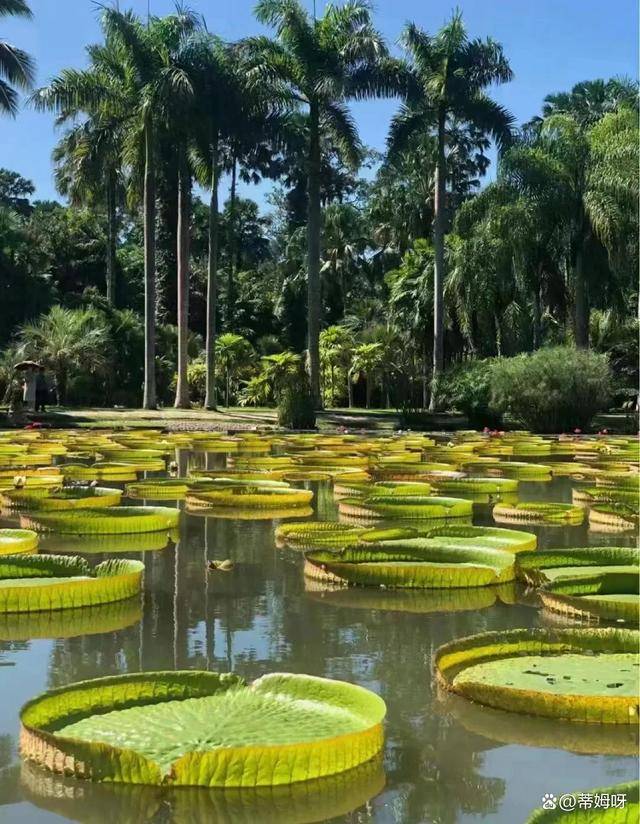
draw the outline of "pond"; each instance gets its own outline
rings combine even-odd
[[[437,694],[431,661],[435,649],[450,640],[483,631],[546,625],[540,611],[528,603],[505,603],[490,590],[467,592],[439,601],[426,591],[341,590],[327,593],[303,578],[301,551],[275,547],[273,520],[248,520],[184,513],[176,541],[157,551],[124,553],[145,563],[145,584],[141,610],[136,604],[113,605],[88,627],[74,617],[36,633],[42,636],[0,641],[0,769],[0,820],[18,824],[70,821],[167,822],[403,822],[489,822],[519,824],[541,803],[542,796],[616,784],[636,777],[635,741],[631,728],[613,732],[504,714]],[[250,681],[268,672],[305,673],[352,681],[380,694],[388,704],[384,757],[348,775],[283,791],[164,790],[152,787],[119,787],[67,780],[17,762],[18,711],[25,700],[46,689],[98,676],[128,672],[184,668],[237,672]],[[537,533],[540,546],[634,545],[634,535],[597,535],[583,526],[516,527]],[[571,502],[571,481],[566,477],[547,483],[521,483],[520,499]],[[313,517],[337,521],[337,510],[329,483],[305,483],[316,492]],[[191,466],[213,468],[222,464],[223,455],[189,454]],[[208,561],[232,559],[235,563],[231,572],[207,572]],[[493,524],[489,508],[478,505],[473,519],[476,524]],[[42,540],[43,549],[54,548],[59,538]],[[2,526],[15,525],[16,519],[4,519]]]

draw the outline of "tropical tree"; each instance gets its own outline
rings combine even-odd
[[[306,109],[307,151],[307,316],[308,355],[311,390],[315,403],[320,404],[320,370],[319,339],[321,315],[321,296],[320,285],[322,136],[328,134],[347,160],[355,167],[360,161],[361,147],[354,122],[345,104],[348,99],[389,92],[391,84],[379,67],[387,52],[383,39],[373,26],[369,6],[359,0],[353,0],[342,6],[328,4],[321,18],[311,18],[298,0],[259,0],[256,9],[257,20],[276,29],[276,41],[263,37],[254,38],[248,43],[255,57],[254,76],[269,79],[279,95]]]
[[[113,119],[101,124],[98,118],[89,118],[67,131],[55,147],[52,155],[54,164],[54,176],[57,190],[69,199],[75,207],[93,205],[100,200],[104,201],[106,216],[106,275],[105,280],[107,301],[114,306],[116,301],[116,264],[118,225],[118,204],[123,200],[123,185],[121,160],[122,134]]]
[[[532,140],[510,150],[503,159],[504,174],[528,201],[546,205],[556,224],[564,233],[563,254],[570,274],[573,294],[574,334],[576,345],[583,348],[589,345],[589,314],[598,290],[609,305],[616,300],[616,279],[613,274],[623,248],[628,255],[628,241],[633,236],[637,218],[631,204],[636,202],[638,194],[638,174],[637,155],[638,135],[637,114],[624,105],[618,112],[607,114],[592,126],[584,126],[570,114],[552,114],[539,125]]]
[[[344,396],[344,389],[340,390],[339,385],[346,386],[349,407],[353,405],[352,384],[349,373],[355,341],[353,334],[347,327],[335,325],[323,330],[320,335],[320,353],[322,372],[322,383],[324,399],[329,407],[335,406],[338,399]]]
[[[433,203],[434,273],[433,387],[430,406],[435,409],[438,380],[444,365],[444,305],[446,198],[448,170],[446,151],[448,132],[452,122],[490,136],[502,150],[510,141],[513,117],[484,92],[491,85],[509,81],[512,77],[511,69],[500,45],[491,39],[469,39],[460,12],[455,12],[450,21],[433,37],[411,23],[404,29],[403,42],[408,57],[404,79],[405,101],[392,122],[388,139],[388,149],[391,156],[405,150],[416,134],[434,133],[437,141]]]
[[[255,358],[255,354],[250,342],[240,335],[232,333],[226,333],[218,337],[216,347],[216,356],[218,365],[224,373],[225,395],[225,405],[228,409],[230,404],[231,388],[237,381],[243,372],[246,373],[253,363]]]
[[[35,73],[35,65],[31,57],[25,52],[3,39],[0,39],[0,112],[15,117],[18,110],[18,93],[16,89],[29,90],[33,84]],[[0,17],[17,16],[32,18],[32,13],[26,0],[0,0]]]
[[[368,343],[363,343],[357,346],[354,350],[349,374],[352,381],[356,380],[360,374],[364,375],[366,382],[366,409],[370,408],[372,392],[376,382],[384,370],[385,352],[385,348],[382,342],[378,341]]]
[[[53,306],[47,314],[42,316],[36,321],[22,326],[19,337],[26,355],[36,359],[51,370],[54,376],[57,402],[60,406],[65,403],[69,378],[73,370],[86,370],[96,374],[105,366],[105,354],[108,344],[108,334],[98,313],[91,309],[68,309],[61,306]]]
[[[113,118],[121,119],[124,130],[124,159],[134,172],[132,179],[134,188],[142,176],[144,239],[145,331],[145,376],[143,402],[144,408],[156,408],[155,349],[156,273],[155,252],[157,119],[167,111],[162,107],[171,97],[170,92],[183,90],[184,76],[170,64],[171,47],[175,48],[195,23],[191,14],[178,14],[161,19],[152,18],[146,26],[131,12],[123,13],[111,8],[103,8],[102,27],[105,38],[104,47],[91,47],[90,54],[96,64],[85,70],[65,70],[47,87],[34,97],[35,106],[57,110],[63,118],[77,112],[98,118],[103,123]]]

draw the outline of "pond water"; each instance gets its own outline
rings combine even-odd
[[[243,520],[184,514],[178,540],[163,550],[124,554],[144,561],[146,570],[142,609],[127,603],[84,626],[81,617],[49,629],[52,634],[84,633],[73,637],[0,641],[0,822],[32,824],[66,821],[99,822],[315,822],[501,822],[515,824],[525,821],[546,792],[555,794],[616,784],[637,776],[633,730],[608,731],[503,714],[438,695],[433,679],[431,655],[444,642],[480,631],[539,626],[546,620],[532,604],[503,602],[491,591],[463,592],[442,603],[426,592],[347,590],[324,594],[303,581],[301,552],[275,548],[273,520]],[[168,792],[158,788],[110,787],[63,779],[19,764],[17,753],[18,712],[23,702],[45,689],[101,675],[175,668],[232,670],[250,680],[272,671],[300,672],[352,681],[381,694],[388,706],[384,758],[349,775],[275,792],[189,790]],[[634,535],[597,535],[582,527],[530,527],[539,535],[539,546],[633,545]],[[571,501],[571,481],[560,478],[550,483],[520,484],[520,499]],[[317,492],[314,518],[338,519],[329,485],[309,483]],[[207,560],[233,558],[233,572],[206,573]],[[475,523],[492,524],[488,508],[476,507]],[[189,456],[194,465],[204,466],[205,455]],[[208,469],[218,465],[219,455],[207,457]]]

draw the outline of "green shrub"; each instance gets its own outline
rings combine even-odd
[[[281,427],[299,430],[305,430],[314,429],[316,425],[316,419],[314,405],[310,391],[303,385],[286,387],[280,392],[278,406],[278,422]]]
[[[513,357],[493,360],[489,366],[489,379],[491,387],[491,407],[508,416],[515,423],[536,432],[563,432],[588,428],[594,415],[607,407],[611,390],[611,375],[607,356],[566,346],[559,346]]]
[[[492,401],[491,373],[493,361],[489,360],[477,360],[462,364],[448,371],[442,378],[439,388],[439,404],[442,408],[455,409],[461,412],[467,417],[470,427],[480,429],[485,427],[498,428],[502,427],[502,418],[500,412],[493,408]]]

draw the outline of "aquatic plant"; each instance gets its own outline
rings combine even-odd
[[[141,562],[125,559],[113,559],[105,561],[93,568],[83,559],[77,556],[49,555],[14,555],[0,557],[0,612],[29,612],[43,610],[53,610],[99,604],[130,598],[140,592],[144,567]]]
[[[482,633],[453,641],[440,647],[433,658],[438,683],[442,688],[480,704],[513,712],[599,724],[638,724],[638,670],[635,664],[639,637],[636,631],[620,629],[561,629],[555,630],[534,628]]]
[[[97,781],[190,786],[251,787],[294,783],[350,770],[374,757],[382,747],[385,704],[377,695],[353,684],[310,676],[281,673],[269,674],[248,685],[238,675],[196,671],[175,671],[131,674],[76,683],[41,694],[21,708],[21,755],[51,770]]]

